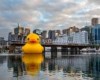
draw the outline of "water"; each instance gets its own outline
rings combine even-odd
[[[34,74],[36,71],[36,74],[35,75],[31,75],[27,73],[30,71],[32,70],[30,70],[28,71],[27,65],[24,63],[23,63],[22,59],[22,55],[20,54],[15,54],[1,53],[0,56],[0,80],[100,80],[100,55],[99,53],[95,53],[91,54],[87,53],[80,55],[69,55],[63,58],[59,57],[55,59],[50,59],[50,56],[47,60],[46,58],[40,66],[39,64],[40,68],[36,68],[36,67],[33,68],[32,66],[36,66],[35,65],[35,64],[31,66],[31,69],[32,67]],[[61,55],[60,52],[59,54]],[[48,52],[47,54],[49,54]]]

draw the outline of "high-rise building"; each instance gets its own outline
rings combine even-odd
[[[52,40],[54,40],[56,38],[55,31],[56,30],[49,30],[48,34],[48,38]]]
[[[19,24],[17,28],[14,28],[14,34],[23,35],[24,33],[24,28],[19,26]]]
[[[23,41],[24,31],[24,27],[22,27],[18,25],[18,27],[14,28],[14,33],[12,35],[11,31],[8,36],[8,44],[12,43],[13,42],[22,42]]]
[[[91,26],[92,24],[93,26],[97,24],[98,24],[98,18],[92,18],[91,22]]]
[[[63,29],[62,32],[63,34],[67,34],[67,29]]]
[[[42,31],[42,34],[41,35],[43,39],[47,38],[47,31],[46,30]]]
[[[30,32],[30,28],[25,28],[25,30],[24,35],[27,36]]]
[[[74,26],[67,29],[64,29],[62,32],[63,34],[67,34],[68,35],[73,32],[79,32],[80,29]]]
[[[59,30],[55,30],[55,33],[56,37],[60,36],[61,35],[61,31]]]
[[[100,24],[98,24],[94,26],[92,30],[92,32],[93,40],[94,44],[100,44]]]
[[[92,31],[92,26],[86,26],[82,28],[81,27],[81,31],[87,31],[88,33],[88,39],[90,44],[94,43],[93,42]]]

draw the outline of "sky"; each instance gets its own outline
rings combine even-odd
[[[91,23],[91,19],[94,17],[100,18],[100,0],[0,0],[0,37],[5,37],[7,40],[8,33],[13,31],[14,28],[18,26],[18,23],[21,25],[19,26],[28,27],[32,30],[37,28],[43,30],[62,29],[66,29],[72,26],[77,26],[75,27],[81,28],[86,25],[90,25]]]

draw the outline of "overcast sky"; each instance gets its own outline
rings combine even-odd
[[[18,23],[22,26],[27,27],[28,25],[31,29],[32,30],[36,28],[45,29],[65,29],[71,26],[76,26],[80,28],[86,25],[90,25],[91,23],[91,18],[96,17],[100,18],[100,0],[0,0],[0,36],[3,36],[7,38],[9,32],[14,30],[12,29],[15,27],[17,27]]]

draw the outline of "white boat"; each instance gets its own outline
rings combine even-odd
[[[94,48],[85,48],[81,49],[81,52],[94,52],[98,51]]]

